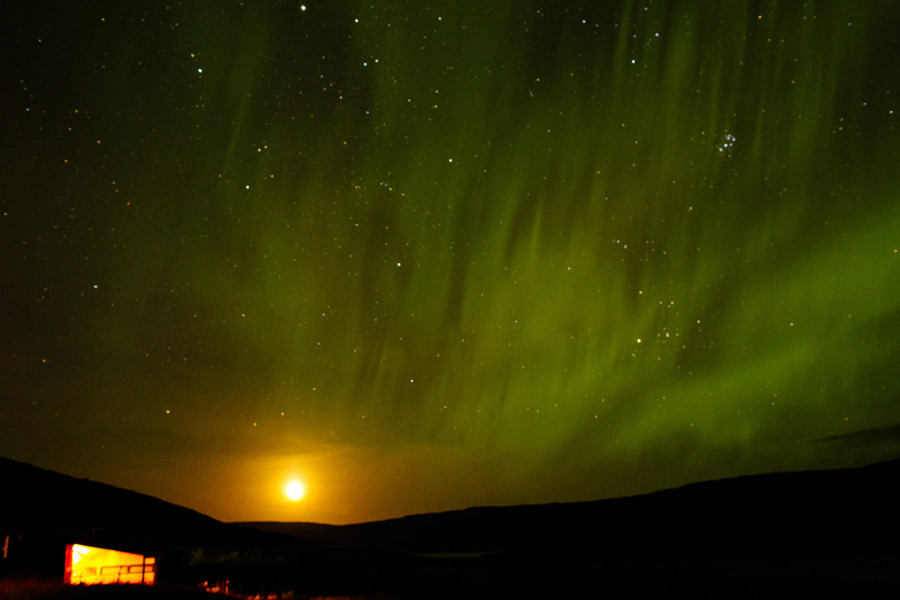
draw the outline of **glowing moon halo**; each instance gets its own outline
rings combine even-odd
[[[284,492],[288,499],[295,502],[300,500],[305,495],[305,488],[301,482],[293,480],[286,485]]]

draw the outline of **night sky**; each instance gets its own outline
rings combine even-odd
[[[857,466],[900,454],[900,3],[887,1],[515,1],[134,1],[44,3],[14,0],[2,3],[2,169],[0,199],[0,456],[152,494],[225,520],[363,521],[471,506],[585,500],[645,492],[704,479],[778,470]],[[303,501],[290,503],[281,490],[295,476],[307,485]]]

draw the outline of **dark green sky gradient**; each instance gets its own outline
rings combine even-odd
[[[3,43],[5,154],[0,232],[3,286],[0,454],[146,491],[225,519],[356,521],[479,504],[580,500],[639,492],[699,479],[780,469],[844,466],[897,455],[900,445],[891,436],[856,446],[817,440],[899,423],[900,221],[898,162],[900,11],[890,2],[308,3],[249,2],[95,3],[70,7],[50,17],[24,2],[3,9],[10,30]],[[259,492],[285,467],[304,472],[321,495],[287,513]]]

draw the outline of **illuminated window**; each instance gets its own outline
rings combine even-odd
[[[73,544],[66,547],[65,582],[74,585],[117,584],[121,583],[152,585],[155,581],[155,558],[121,551]]]

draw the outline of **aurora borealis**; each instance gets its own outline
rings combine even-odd
[[[900,454],[900,176],[900,6],[888,1],[782,2],[401,2],[151,1],[70,3],[51,10],[19,0],[3,3],[3,174],[0,198],[0,398],[0,456],[149,493],[225,520],[354,522],[478,505],[599,499],[738,474],[857,465]],[[306,482],[305,501],[287,504],[277,490],[293,474]]]

